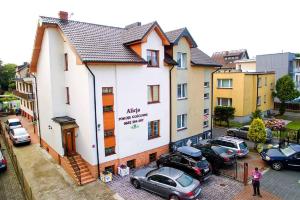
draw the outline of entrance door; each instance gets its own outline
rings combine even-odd
[[[65,140],[65,146],[66,154],[67,156],[71,156],[76,154],[75,137],[74,128],[70,129],[68,129],[64,130]]]

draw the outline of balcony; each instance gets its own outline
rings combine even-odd
[[[16,90],[14,90],[13,93],[14,95],[20,98],[30,101],[34,101],[34,94],[32,93],[23,93]]]

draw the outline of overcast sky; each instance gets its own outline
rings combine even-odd
[[[58,10],[63,10],[73,14],[70,19],[106,25],[123,27],[128,24],[139,21],[143,24],[157,20],[163,30],[167,31],[183,27],[187,27],[200,49],[210,55],[216,51],[240,49],[244,48],[248,50],[250,57],[260,54],[283,52],[300,52],[300,25],[299,21],[300,17],[300,0],[294,0],[186,0],[25,0],[0,0],[0,59],[6,63],[13,63],[20,64],[26,61],[30,62],[35,34],[39,15],[57,17]]]

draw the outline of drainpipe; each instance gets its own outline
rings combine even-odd
[[[256,102],[256,111],[258,108],[258,92],[259,86],[258,79],[259,81],[259,76],[257,73],[257,85],[256,83],[257,87]]]
[[[97,168],[98,178],[100,177],[100,173],[99,154],[98,141],[97,126],[97,116],[96,99],[96,91],[95,76],[86,63],[84,63],[86,68],[87,68],[91,75],[92,75],[93,79],[93,83],[94,89],[93,87],[94,99],[94,111],[95,127],[96,144],[97,163]]]
[[[213,109],[214,94],[213,89],[214,91],[214,78],[213,80],[214,73],[218,72],[221,68],[221,65],[219,68],[212,72],[211,77],[211,125],[210,123],[211,127],[210,125],[211,139],[213,135],[212,128],[213,130],[213,111],[214,107]]]
[[[36,77],[33,73],[30,74],[34,77],[35,83],[35,96],[36,102],[37,112],[37,116],[39,131],[39,137],[40,147],[42,147],[42,140],[41,142],[42,138],[40,124],[39,109],[38,97],[37,86],[38,88],[37,84]]]
[[[169,88],[170,104],[170,128],[169,126],[170,130],[170,138],[169,147],[169,151],[172,151],[172,71],[174,67],[174,64],[169,71]]]

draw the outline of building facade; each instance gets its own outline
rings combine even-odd
[[[248,59],[249,59],[248,53],[246,49],[242,49],[238,50],[234,50],[226,51],[216,52],[212,54],[212,59],[218,63],[222,65],[222,68],[233,69],[237,68],[236,67],[235,61],[239,60]]]
[[[215,69],[215,67],[220,67],[221,65],[215,62],[198,48],[196,43],[186,28],[183,28],[172,31],[166,33],[171,45],[166,48],[168,56],[172,57],[177,63],[176,67],[171,69],[171,131],[171,147],[173,150],[179,147],[198,143],[202,139],[209,138],[211,134],[211,78],[211,74]]]
[[[243,60],[238,60],[234,62],[236,64],[236,68],[234,69],[238,70],[241,70],[243,72],[254,72],[258,71],[256,69],[256,60],[254,59],[241,59]]]
[[[229,70],[220,70],[214,74],[213,80],[214,82],[214,93],[213,106],[231,106],[235,108],[235,120],[244,123],[250,120],[251,113],[258,109],[262,111],[264,115],[267,114],[273,109],[274,103],[272,95],[272,91],[274,90],[275,82],[275,72],[245,72]]]

